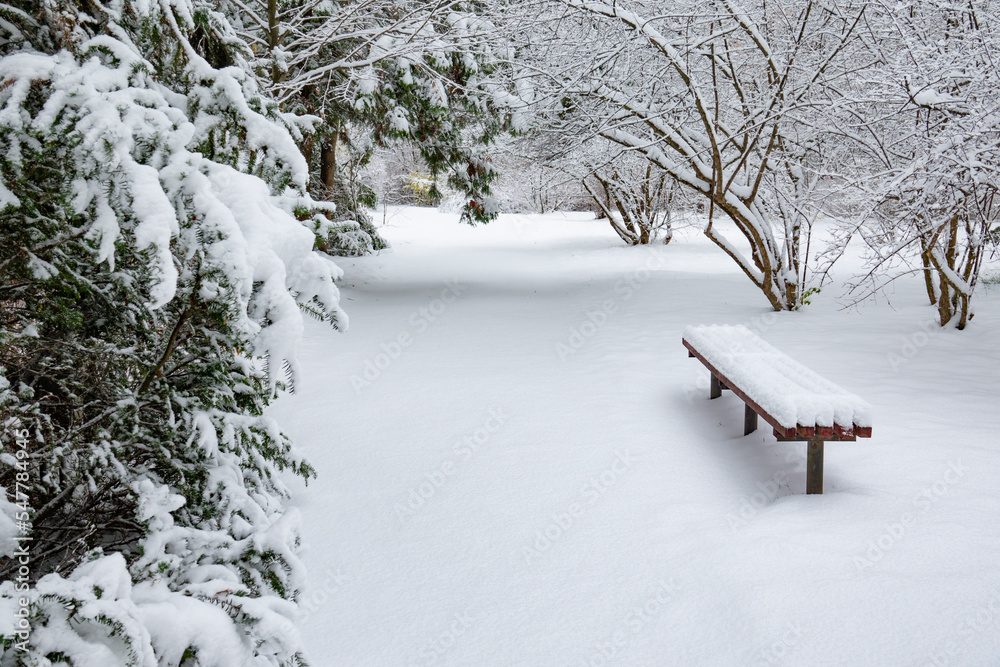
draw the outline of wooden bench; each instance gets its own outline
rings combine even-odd
[[[825,441],[854,441],[859,437],[868,439],[872,435],[871,408],[866,401],[829,381],[774,348],[743,326],[714,326],[687,327],[682,336],[690,357],[697,357],[711,372],[710,399],[718,398],[723,390],[729,390],[745,402],[744,434],[748,435],[757,429],[758,415],[773,427],[775,437],[780,441],[807,441],[806,493],[811,494],[823,493],[823,450]]]

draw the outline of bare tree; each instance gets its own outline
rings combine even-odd
[[[664,171],[648,160],[626,159],[632,156],[626,155],[605,167],[593,169],[583,180],[584,186],[618,235],[629,245],[647,245],[661,239],[664,244],[669,243],[672,238],[672,215],[677,186],[673,179]]]
[[[834,5],[807,0],[773,3],[732,0],[654,2],[591,0],[554,0],[540,9],[555,14],[562,8],[553,29],[561,33],[558,39],[533,44],[538,55],[535,67],[539,89],[547,88],[553,104],[546,120],[555,128],[582,136],[599,136],[643,157],[705,202],[710,216],[704,233],[736,262],[777,310],[798,308],[810,273],[803,252],[826,174],[816,156],[822,152],[823,119],[838,86],[849,79],[853,64],[843,57],[854,39],[865,8],[842,2]],[[717,215],[731,221],[750,248],[749,256],[721,233],[715,222]]]
[[[868,79],[873,85],[861,101],[850,106],[841,128],[870,163],[857,185],[874,203],[872,221],[863,231],[875,253],[873,274],[896,258],[913,259],[923,276],[929,302],[937,308],[940,324],[964,328],[972,315],[971,300],[977,285],[980,267],[1000,228],[996,198],[1000,180],[1000,108],[996,92],[1000,87],[997,50],[1000,45],[1000,17],[992,3],[928,2],[917,0],[903,13],[893,6],[873,5],[871,24],[879,27],[870,48],[877,58]]]

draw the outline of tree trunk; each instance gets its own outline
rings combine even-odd
[[[970,313],[970,297],[964,294],[960,296],[959,303],[959,321],[956,327],[959,330],[963,330],[967,324]]]
[[[281,38],[280,33],[280,26],[278,18],[278,0],[267,0],[267,7],[268,33],[268,46],[270,50],[272,58],[276,58],[276,51],[280,43]],[[284,73],[275,60],[272,66],[272,70],[271,74],[273,83],[280,83],[284,78]]]
[[[762,291],[775,311],[789,310],[788,305],[773,264],[774,254],[772,247],[753,223],[745,218],[741,210],[727,200],[724,193],[720,194],[716,193],[711,202],[724,213],[735,224],[742,234],[750,243],[753,263],[761,275],[760,279],[752,273],[752,269],[745,264],[726,240],[715,233],[710,222],[703,233],[736,262],[744,272]],[[747,202],[742,202],[745,208],[749,209]]]
[[[320,179],[324,188],[328,194],[332,192],[335,185],[336,163],[337,138],[335,134],[333,137],[324,138],[321,147],[321,170]]]
[[[312,191],[311,185],[313,172],[313,152],[315,145],[315,134],[309,133],[304,138],[300,146],[300,149],[307,165],[307,172],[309,176],[309,182],[307,186]],[[304,86],[301,92],[301,95],[307,114],[315,115],[316,111],[312,96],[314,91],[312,86]]]
[[[940,325],[945,326],[953,317],[950,288],[947,282],[942,279],[941,284],[940,296],[938,303],[939,321]]]
[[[936,305],[939,298],[938,290],[934,280],[934,268],[929,255],[930,251],[930,247],[926,245],[926,240],[924,240],[925,245],[921,253],[921,258],[923,266],[923,271],[925,283],[925,288],[931,305]]]
[[[603,193],[598,193],[585,177],[581,183],[597,204],[604,217],[606,217],[614,230],[622,240],[631,245],[636,245],[638,239],[627,227],[623,217],[623,224],[619,224],[613,216],[612,206],[620,211],[621,207],[613,196],[611,185],[608,181],[602,179],[595,173],[593,177],[601,186]]]
[[[312,173],[312,163],[314,143],[314,138],[310,135],[303,140],[300,148],[310,174]]]

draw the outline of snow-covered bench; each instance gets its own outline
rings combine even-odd
[[[686,327],[682,340],[691,357],[697,357],[711,372],[710,399],[720,397],[722,389],[728,389],[745,402],[745,436],[757,429],[758,415],[774,427],[774,434],[779,441],[808,441],[806,480],[807,494],[823,493],[823,447],[825,441],[851,441],[872,436],[871,406],[858,396],[843,389],[777,350],[743,326],[713,326]]]

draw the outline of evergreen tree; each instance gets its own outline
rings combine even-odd
[[[0,454],[0,486],[30,515],[28,558],[15,558],[12,542],[0,539],[0,595],[13,603],[28,598],[32,634],[3,636],[1,664],[256,665],[305,664],[294,628],[296,595],[302,584],[296,516],[287,506],[282,471],[308,478],[314,473],[262,408],[293,376],[303,310],[340,327],[346,324],[334,282],[340,270],[313,251],[316,235],[327,232],[329,208],[306,194],[307,167],[297,147],[312,122],[283,112],[259,90],[250,63],[253,54],[221,13],[204,0],[115,0],[107,4],[15,1],[0,5],[0,419],[6,428]],[[26,460],[7,435],[29,432]]]
[[[439,198],[438,177],[468,197],[462,216],[469,223],[486,222],[496,216],[498,207],[489,187],[496,177],[486,150],[497,134],[511,129],[511,111],[517,102],[500,81],[502,54],[492,44],[499,38],[495,28],[485,17],[486,7],[475,2],[376,2],[306,3],[299,1],[260,0],[256,3],[232,0],[226,9],[248,40],[257,45],[255,69],[262,82],[287,109],[324,119],[316,134],[304,138],[301,147],[312,172],[311,193],[335,201],[339,210],[323,247],[332,253],[358,254],[385,247],[363,209],[373,207],[376,193],[358,182],[357,172],[367,164],[375,147],[405,141],[417,147],[434,180],[432,199]]]

